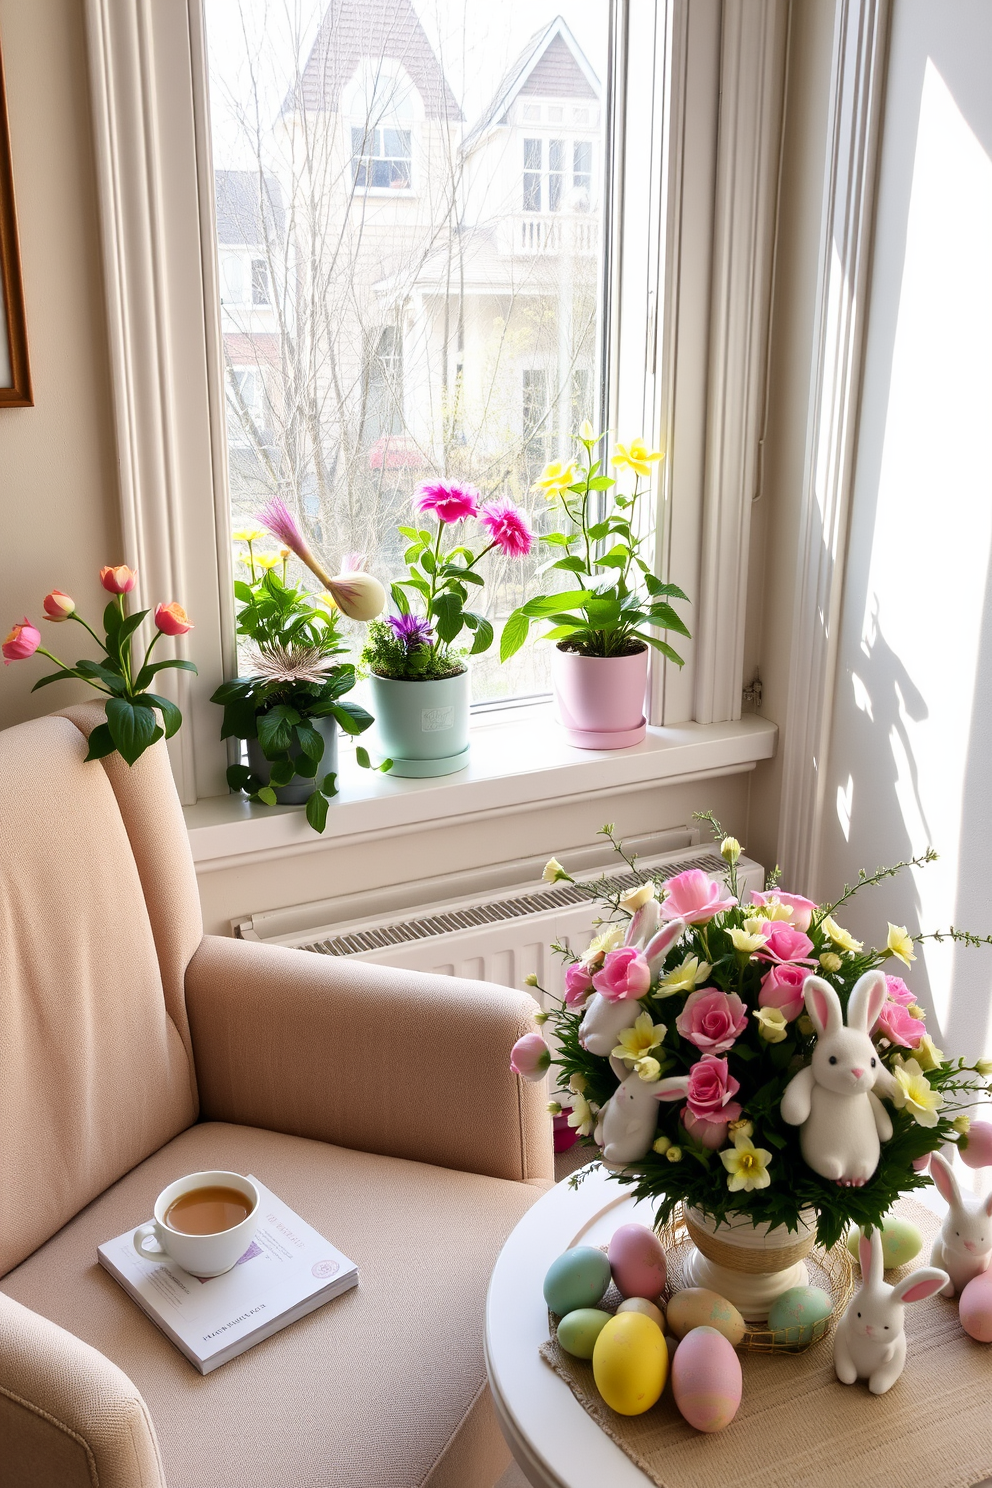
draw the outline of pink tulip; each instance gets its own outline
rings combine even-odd
[[[551,1057],[550,1049],[539,1033],[530,1033],[520,1038],[512,1048],[510,1060],[510,1067],[512,1071],[528,1081],[536,1082],[540,1080],[549,1066]]]
[[[730,1049],[747,1025],[747,1009],[737,994],[728,994],[712,988],[691,993],[675,1023],[680,1034],[704,1053],[718,1054]]]
[[[764,923],[763,931],[767,936],[766,944],[755,953],[758,958],[781,964],[805,963],[810,965],[815,964],[809,953],[813,950],[812,941],[804,934],[784,922],[773,921]]]
[[[681,918],[687,924],[699,924],[708,922],[717,914],[734,907],[739,901],[733,897],[721,897],[722,889],[700,869],[690,869],[668,880],[663,886],[665,897],[661,905],[661,916],[667,920]]]
[[[565,1004],[571,1007],[582,1005],[593,990],[593,976],[589,969],[580,961],[569,965],[565,973]]]
[[[777,1007],[788,1021],[792,1021],[800,1015],[804,1008],[803,987],[807,973],[803,968],[789,964],[774,964],[762,978],[758,999],[759,1007]]]
[[[965,1138],[959,1140],[958,1149],[963,1162],[974,1169],[992,1165],[992,1124],[980,1121],[973,1121]]]
[[[604,998],[611,1002],[629,999],[641,999],[650,988],[651,972],[644,955],[632,947],[622,947],[607,953],[602,969],[593,976],[593,986]]]
[[[29,658],[37,650],[41,642],[41,634],[26,618],[20,623],[14,625],[0,647],[5,665],[9,665],[11,661]]]
[[[194,627],[183,608],[176,601],[169,604],[158,604],[154,614],[154,623],[161,633],[168,636],[176,636],[185,634]]]
[[[885,1001],[871,1033],[885,1037],[893,1044],[910,1049],[915,1048],[927,1030],[924,1022],[911,1016],[906,1008],[892,1001]]]
[[[52,621],[59,622],[68,619],[76,610],[75,602],[65,593],[56,589],[47,594],[43,601],[43,607],[47,618]]]
[[[814,902],[802,896],[773,889],[765,892],[751,891],[751,904],[761,907],[765,906],[775,899],[785,906],[792,908],[793,914],[788,923],[794,929],[804,932],[808,930],[813,912],[818,908]]]
[[[138,571],[130,569],[127,565],[103,566],[100,571],[100,581],[105,590],[116,595],[121,595],[131,592],[135,585]]]
[[[916,1001],[915,996],[901,977],[887,975],[885,978],[888,998],[906,1008]]]

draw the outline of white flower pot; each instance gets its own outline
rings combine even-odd
[[[816,1231],[816,1214],[812,1209],[803,1212],[797,1230],[791,1231],[782,1225],[770,1231],[767,1224],[754,1225],[746,1213],[731,1214],[720,1224],[700,1211],[687,1207],[684,1214],[687,1230],[696,1248],[687,1266],[692,1284],[716,1292],[734,1305],[748,1322],[765,1322],[772,1303],[788,1289],[808,1284],[808,1271],[802,1259],[813,1249]]]

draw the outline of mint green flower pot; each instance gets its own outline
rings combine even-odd
[[[380,751],[394,761],[391,776],[423,778],[450,774],[465,768],[468,763],[469,737],[470,676],[467,669],[456,676],[438,680],[400,680],[383,678],[373,673],[370,678],[373,697],[373,707]]]

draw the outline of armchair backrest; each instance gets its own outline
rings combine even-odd
[[[192,860],[164,744],[155,745],[130,770],[119,756],[85,764],[86,735],[103,714],[99,707],[86,705],[0,732],[0,1277],[31,1253],[97,1195],[196,1119],[197,1096],[183,991],[184,970],[202,936]]]

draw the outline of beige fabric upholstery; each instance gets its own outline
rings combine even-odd
[[[87,742],[67,718],[49,717],[0,732],[0,966],[3,978],[0,1036],[0,1275],[33,1251],[92,1198],[194,1120],[189,1060],[177,1027],[166,1011],[155,945],[136,864],[111,785],[101,765],[84,763]]]
[[[481,1343],[485,1295],[492,1266],[509,1231],[537,1196],[533,1187],[243,1127],[208,1123],[191,1128],[130,1173],[0,1283],[0,1289],[100,1350],[135,1382],[154,1419],[169,1488],[492,1488],[507,1462],[486,1389]],[[148,1217],[155,1195],[176,1175],[213,1166],[255,1174],[358,1263],[361,1285],[206,1377],[201,1377],[95,1262],[97,1243]]]
[[[139,1392],[121,1370],[89,1345],[0,1292],[0,1482],[4,1488],[166,1488],[153,1426]]]
[[[527,1085],[509,1070],[509,1051],[518,1036],[533,1029],[534,1000],[491,984],[401,971],[299,951],[206,936],[187,972],[187,999],[203,1114],[206,1118],[236,1122],[511,1180],[553,1179],[553,1154],[544,1085]]]

